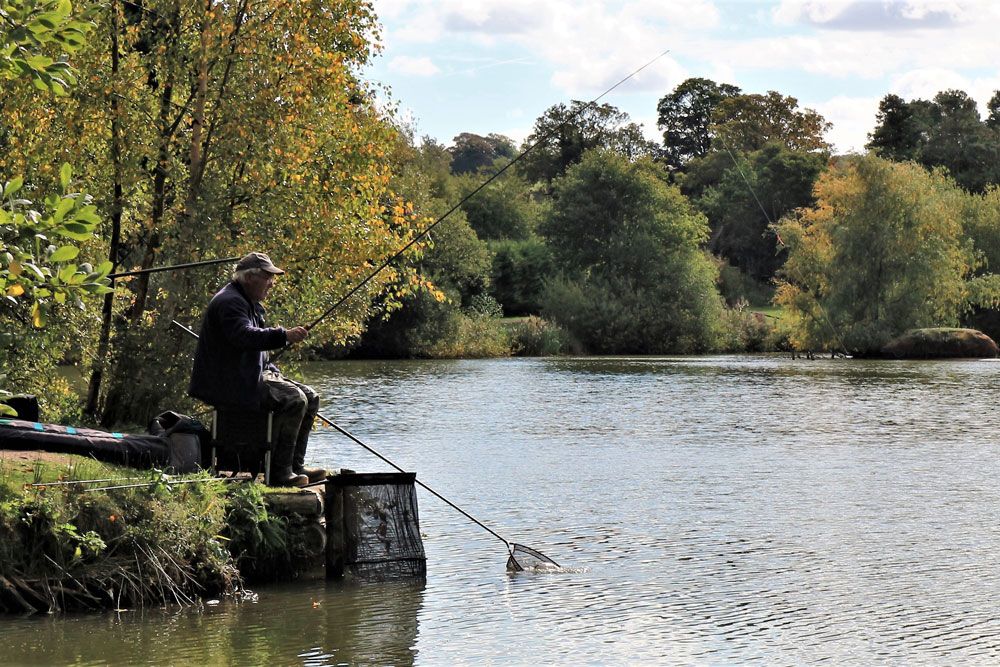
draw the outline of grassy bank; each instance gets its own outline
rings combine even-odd
[[[241,566],[252,568],[263,559],[287,562],[293,552],[284,528],[288,522],[269,513],[259,484],[223,484],[204,473],[170,478],[157,471],[140,471],[73,456],[40,457],[35,460],[0,459],[0,612],[14,613],[103,608],[122,609],[169,603],[188,604],[201,598],[242,592]]]

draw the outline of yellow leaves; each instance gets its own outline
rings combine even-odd
[[[16,277],[21,275],[23,269],[21,262],[17,260],[10,261],[9,270],[9,274]]]
[[[23,285],[16,284],[7,289],[7,296],[12,296],[14,297],[23,295],[25,291]]]

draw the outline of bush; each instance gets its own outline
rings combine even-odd
[[[746,302],[739,302],[735,308],[727,309],[724,314],[725,334],[723,348],[730,352],[768,352],[792,350],[787,327],[780,326],[779,321],[762,313],[752,311],[746,308]]]
[[[570,333],[588,353],[605,354],[693,354],[718,350],[723,332],[721,300],[713,290],[701,295],[683,283],[683,273],[678,273],[678,284],[666,283],[655,290],[634,290],[621,278],[591,279],[585,284],[561,280],[553,281],[546,290],[544,315],[551,318]],[[702,279],[703,286],[710,284]]]
[[[492,263],[490,292],[502,305],[507,316],[525,315],[539,312],[544,284],[552,275],[552,259],[551,254],[545,244],[536,238],[524,240],[510,240],[492,243],[490,247],[494,254]]]
[[[753,306],[764,306],[770,304],[773,298],[775,290],[773,286],[759,282],[726,261],[720,261],[719,290],[727,304],[735,305],[742,300]]]
[[[425,347],[421,348],[422,356],[433,358],[485,358],[509,356],[512,352],[510,336],[498,317],[468,311],[464,313],[454,313],[450,316],[454,324],[449,336],[440,338],[432,342],[428,341]]]
[[[554,202],[541,227],[563,277],[548,281],[542,297],[543,313],[573,334],[590,352],[605,354],[683,354],[718,350],[722,328],[722,302],[717,289],[718,267],[700,247],[709,238],[705,217],[695,211],[677,188],[664,183],[662,171],[649,161],[632,162],[614,154],[597,151],[588,154],[554,183]]]
[[[568,333],[556,325],[537,316],[530,316],[524,319],[510,322],[506,325],[512,341],[513,354],[520,356],[551,356],[568,352],[578,346],[573,344]]]

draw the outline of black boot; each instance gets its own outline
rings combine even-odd
[[[272,468],[270,479],[270,485],[280,487],[302,487],[311,482],[307,476],[294,473],[291,467],[287,467],[276,469]]]
[[[293,471],[292,460],[294,453],[294,445],[288,446],[283,446],[279,444],[274,448],[272,455],[270,477],[270,486],[281,486],[302,487],[309,483],[309,479],[304,475],[299,475]]]
[[[307,477],[309,483],[317,482],[326,478],[328,474],[326,470],[321,468],[307,468],[300,465],[291,467],[293,472],[298,475]]]
[[[328,473],[325,469],[319,468],[307,468],[304,466],[306,450],[306,443],[302,442],[297,444],[295,449],[291,468],[294,473],[298,475],[303,475],[307,477],[309,483],[317,482],[326,478]]]

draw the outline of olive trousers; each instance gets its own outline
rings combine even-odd
[[[309,435],[319,408],[319,394],[307,385],[283,377],[279,372],[265,370],[263,376],[261,408],[275,413],[274,447],[272,457],[272,468],[280,469],[292,466],[300,469],[305,462]]]

